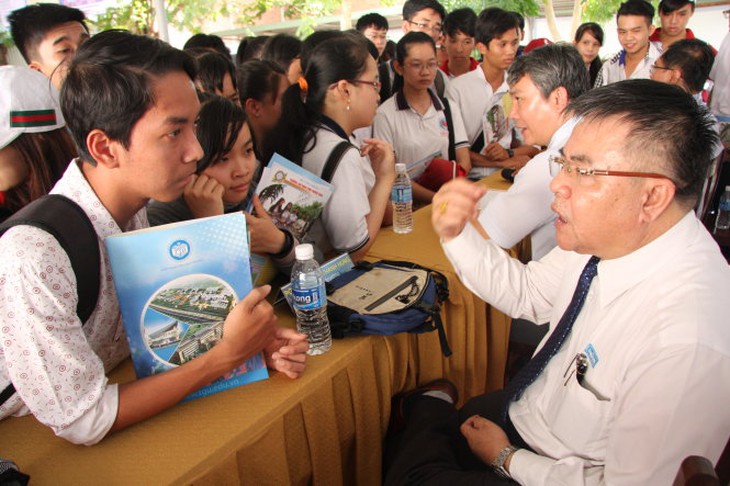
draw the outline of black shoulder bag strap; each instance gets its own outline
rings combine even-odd
[[[449,145],[448,146],[448,156],[450,161],[456,161],[455,142],[455,137],[453,121],[452,114],[449,102],[446,98],[441,98],[441,102],[443,103],[444,109],[447,125],[449,131],[448,138]]]
[[[356,148],[349,141],[342,141],[332,150],[321,172],[321,178],[326,182],[331,183],[334,174],[344,154],[351,148]]]
[[[392,92],[390,73],[389,66],[391,61],[379,63],[378,69],[379,73],[379,79],[381,83],[380,96],[380,100],[382,104],[385,101],[391,96]]]
[[[484,132],[480,131],[473,145],[472,145],[470,150],[479,154],[484,147]]]
[[[98,238],[92,223],[81,207],[69,198],[59,195],[48,195],[37,199],[20,210],[0,225],[0,237],[11,227],[22,225],[35,226],[53,235],[67,254],[76,277],[78,298],[76,311],[83,325],[88,319],[96,306],[99,292],[100,254]],[[0,406],[9,399],[16,390],[11,382],[0,394]]]
[[[445,82],[444,78],[446,75],[441,70],[437,68],[437,74],[434,80],[434,85],[436,89],[437,96],[441,98],[445,97]]]
[[[419,269],[428,272],[430,278],[433,279],[436,286],[436,301],[431,305],[427,305],[422,302],[417,307],[426,313],[431,317],[420,327],[424,331],[430,331],[435,329],[438,335],[442,353],[445,357],[449,357],[453,354],[449,345],[445,329],[440,314],[442,304],[448,300],[449,294],[448,279],[440,272],[423,266],[413,262],[393,260],[381,260],[382,263],[394,266],[400,266],[404,268]]]

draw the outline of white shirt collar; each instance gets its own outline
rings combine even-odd
[[[607,260],[600,260],[598,268],[598,276],[600,280],[599,297],[601,306],[605,307],[627,290],[635,286],[650,276],[656,274],[658,268],[667,265],[671,265],[676,256],[684,252],[699,235],[702,228],[693,211],[688,211],[683,218],[667,231],[654,240],[629,254],[619,258]]]

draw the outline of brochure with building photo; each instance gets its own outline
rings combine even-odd
[[[112,236],[105,240],[123,320],[137,377],[141,378],[172,369],[194,359],[213,347],[222,337],[225,318],[239,300],[245,297],[252,289],[246,221],[242,212],[186,221]],[[269,378],[263,357],[259,354],[249,359],[240,367],[187,397],[186,401],[251,382]]]
[[[308,171],[286,159],[278,154],[274,154],[269,163],[264,169],[259,183],[256,189],[256,193],[277,227],[289,230],[297,239],[302,240],[311,226],[321,213],[323,208],[333,191],[333,186]]]

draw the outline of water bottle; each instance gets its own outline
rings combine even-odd
[[[715,230],[726,230],[730,228],[730,185],[727,185],[720,199],[718,209],[715,225]]]
[[[406,166],[403,162],[395,164],[396,172],[396,177],[391,194],[391,198],[393,209],[393,229],[396,233],[403,234],[413,231],[412,204],[412,188],[410,179],[406,170]]]
[[[295,249],[296,261],[292,267],[291,281],[292,295],[296,317],[297,331],[308,336],[309,347],[308,354],[313,355],[323,354],[331,348],[331,332],[327,315],[327,301],[324,276],[317,262],[313,257],[313,246],[309,244],[300,244]]]

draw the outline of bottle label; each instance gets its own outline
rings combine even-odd
[[[303,289],[293,286],[292,291],[292,295],[294,302],[294,304],[297,308],[307,310],[317,309],[325,305],[326,305],[326,291],[324,285],[321,285],[316,287]]]
[[[391,194],[391,199],[393,203],[408,203],[412,202],[412,191],[410,186],[393,186]]]

